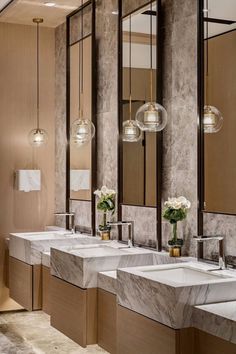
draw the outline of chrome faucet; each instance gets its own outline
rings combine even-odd
[[[134,247],[134,222],[132,221],[118,221],[116,222],[108,222],[108,225],[113,226],[122,226],[127,225],[128,227],[128,247]]]
[[[67,218],[68,216],[69,220],[68,220],[69,222],[69,229],[73,235],[75,232],[75,213],[65,212],[66,213],[62,212],[57,212],[59,213],[55,213],[54,215],[59,216],[65,216]]]
[[[217,236],[194,236],[194,238],[197,242],[197,257],[198,261],[205,261],[202,254],[203,252],[203,245],[205,242],[213,240],[218,241],[219,247],[219,270],[226,269],[227,266],[226,263],[224,251],[224,236],[220,235],[215,235]]]

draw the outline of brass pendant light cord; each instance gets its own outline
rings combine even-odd
[[[80,93],[80,118],[83,119],[83,85],[84,87],[83,78],[83,54],[84,50],[83,45],[83,38],[84,34],[83,27],[83,9],[82,7],[81,14],[81,38],[79,44],[79,52],[80,58],[79,62],[81,63],[80,66],[80,83],[79,87]],[[82,0],[81,4],[83,7],[83,0]]]
[[[132,102],[131,98],[132,90],[132,76],[131,67],[132,63],[131,52],[131,20],[131,15],[130,13],[129,22],[129,119],[131,122],[132,118]]]
[[[208,43],[209,30],[208,13],[209,9],[208,0],[206,0],[206,6],[207,12],[206,19],[207,17],[206,34],[206,105],[208,105],[209,101],[209,41]]]
[[[40,91],[39,82],[40,73],[39,70],[39,22],[37,22],[37,129],[39,129],[39,114],[40,104],[39,89]]]
[[[150,8],[151,13],[150,16],[150,91],[151,89],[150,96],[150,101],[153,102],[153,68],[152,51],[153,42],[152,37],[152,3],[151,1]]]

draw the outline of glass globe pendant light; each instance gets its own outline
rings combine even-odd
[[[48,136],[47,132],[43,129],[40,128],[39,123],[40,108],[39,95],[39,45],[39,25],[44,22],[42,18],[34,18],[32,22],[37,24],[37,126],[35,129],[31,130],[28,137],[29,141],[30,144],[34,147],[40,147],[46,144],[48,140]]]
[[[142,131],[155,132],[160,131],[164,129],[167,123],[167,112],[165,108],[161,105],[153,101],[153,70],[152,51],[153,47],[152,22],[152,4],[151,2],[150,21],[150,101],[141,106],[136,113],[136,117],[135,118],[137,123],[139,127]]]
[[[124,121],[123,123],[122,140],[125,142],[136,142],[140,140],[142,136],[142,133],[138,126],[137,122],[134,120],[132,120],[132,95],[131,97],[132,89],[132,85],[131,74],[132,76],[131,69],[132,71],[131,64],[131,14],[129,17],[129,120]]]
[[[206,105],[204,106],[203,123],[203,127],[204,133],[215,133],[219,131],[222,127],[223,123],[223,117],[221,113],[217,108],[213,106],[208,104],[209,100],[209,45],[208,40],[209,26],[208,21],[207,19],[206,34],[206,76]],[[208,11],[206,11],[207,15],[206,16],[208,20]],[[209,10],[208,7],[208,0],[207,1],[207,10]]]
[[[84,117],[83,104],[83,10],[82,8],[81,23],[82,21],[81,30],[81,39],[79,43],[79,117],[72,124],[70,134],[70,140],[72,145],[76,147],[80,147],[88,143],[92,140],[95,135],[95,127],[93,123],[90,119]],[[83,6],[83,0],[82,3]]]

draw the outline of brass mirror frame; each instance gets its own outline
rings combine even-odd
[[[96,59],[96,49],[95,26],[95,0],[87,1],[77,9],[68,15],[66,21],[67,30],[66,49],[66,65],[67,69],[66,80],[66,93],[67,97],[66,102],[66,111],[67,117],[66,122],[67,142],[66,165],[66,206],[67,210],[70,210],[70,202],[74,200],[80,201],[82,199],[74,199],[70,198],[70,129],[71,127],[70,118],[70,50],[71,46],[88,37],[87,35],[77,41],[71,43],[70,38],[70,29],[71,21],[72,17],[78,14],[87,7],[91,5],[91,17],[92,21],[91,26],[91,33],[88,35],[91,36],[91,68],[92,72],[91,91],[91,119],[95,127],[96,131],[95,136],[91,142],[91,234],[94,235],[96,234],[96,218],[95,197],[94,192],[96,188],[97,184],[97,130],[96,117],[97,109],[96,90],[97,82]]]
[[[156,68],[158,68],[158,80],[156,80],[156,98],[159,103],[162,103],[162,38],[161,5],[161,0],[148,1],[123,16],[122,11],[122,0],[119,0],[118,21],[118,116],[119,132],[118,155],[118,217],[120,221],[122,217],[122,205],[128,205],[123,203],[123,145],[122,136],[123,114],[123,109],[122,105],[123,99],[123,80],[122,69],[123,55],[122,42],[123,38],[122,31],[122,24],[123,18],[126,18],[133,13],[154,2],[156,2],[157,14],[157,27],[156,31],[157,37],[156,54]],[[156,146],[157,150],[157,159],[156,164],[157,168],[156,203],[156,249],[161,252],[162,248],[162,210],[161,206],[162,200],[162,152],[163,132],[157,133],[157,142]],[[122,229],[119,232],[119,239],[122,240]],[[137,207],[143,207],[148,208],[148,206],[144,206],[134,205]],[[130,204],[129,204],[131,206],[135,206]]]

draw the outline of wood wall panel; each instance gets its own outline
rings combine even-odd
[[[41,28],[40,43],[41,50],[40,55],[40,83],[41,89],[40,93],[41,107],[40,111],[41,127],[47,130],[49,137],[48,145],[37,150],[32,148],[28,142],[28,132],[35,127],[36,121],[36,26],[29,26],[0,23],[0,45],[1,49],[0,62],[0,125],[1,129],[0,150],[0,178],[1,182],[0,189],[0,297],[0,311],[18,309],[19,305],[9,298],[9,293],[4,280],[6,269],[4,262],[5,244],[4,239],[12,232],[36,231],[43,230],[46,225],[53,224],[54,220],[53,214],[54,210],[54,187],[55,159],[54,118],[55,50],[54,30],[49,28]],[[18,169],[34,169],[35,167],[42,170],[42,187],[40,192],[25,193],[14,190],[14,171]]]

